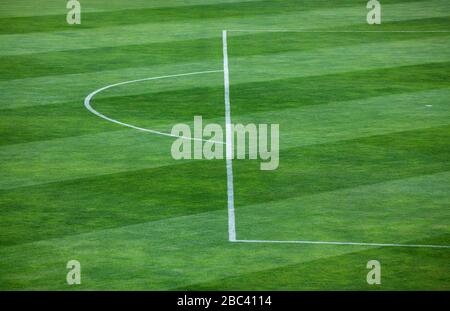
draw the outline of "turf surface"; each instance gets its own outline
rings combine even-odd
[[[0,290],[46,289],[59,290],[121,289],[126,290],[224,289],[267,290],[450,290],[450,249],[438,249],[353,246],[227,243],[226,174],[225,161],[174,161],[169,153],[173,139],[125,128],[96,117],[84,108],[83,99],[91,92],[106,85],[129,80],[222,68],[222,29],[229,29],[231,107],[233,123],[280,123],[280,169],[260,172],[258,161],[234,160],[234,178],[237,233],[239,239],[340,241],[450,245],[450,16],[450,3],[446,0],[413,1],[383,0],[383,25],[367,26],[365,1],[286,0],[282,1],[234,0],[143,1],[95,0],[82,4],[82,25],[70,26],[65,23],[66,5],[56,0],[0,2]],[[123,85],[97,94],[91,105],[108,116],[138,126],[167,131],[176,123],[192,123],[194,115],[202,115],[205,122],[224,122],[223,77],[222,72]],[[66,283],[66,263],[75,258],[82,264],[82,285],[69,287]],[[366,282],[366,263],[374,258],[382,264],[382,285],[370,287]],[[239,30],[293,29],[305,32],[266,32]],[[383,31],[445,31],[364,33],[373,29]]]

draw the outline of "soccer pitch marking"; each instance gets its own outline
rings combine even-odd
[[[228,30],[228,32],[266,32],[270,33],[270,32],[303,33],[337,33],[335,34],[344,33],[450,33],[450,30],[428,30],[430,31],[424,30],[393,30],[389,31],[389,30],[382,31],[382,30],[378,31],[362,30],[350,30],[346,31],[346,30],[337,31],[305,30],[299,30],[291,29],[293,30],[285,29],[276,29],[264,30],[260,29],[260,30],[256,29],[250,30],[252,29],[246,30],[235,29],[233,30]]]
[[[348,245],[363,246],[386,247],[399,247],[422,248],[450,248],[450,246],[442,245],[437,245],[415,244],[400,244],[378,243],[352,242],[343,242],[321,241],[307,241],[283,240],[285,241],[277,240],[236,240],[232,242],[241,243],[267,243],[290,244],[306,244],[329,245]]]
[[[278,240],[240,240],[236,239],[235,211],[234,202],[234,188],[232,162],[232,139],[231,124],[230,97],[229,68],[227,36],[228,30],[222,30],[223,47],[224,85],[225,102],[226,136],[226,151],[227,185],[228,207],[228,225],[229,241],[235,243],[261,243],[284,244],[305,244],[328,245],[343,245],[364,246],[387,247],[399,247],[422,248],[440,248],[449,249],[450,245],[437,245],[415,244],[378,243],[354,242],[315,241],[289,240],[282,241]],[[259,31],[272,32],[294,32],[287,30],[261,30]],[[332,33],[337,33],[360,32],[358,31],[328,31]],[[252,30],[240,30],[243,31],[252,32]],[[383,31],[387,33],[392,31]],[[240,31],[238,30],[230,30],[233,31]],[[411,32],[418,32],[416,31],[408,31]]]
[[[227,180],[227,195],[228,217],[228,222],[229,242],[236,242],[235,212],[234,205],[234,184],[233,180],[232,155],[232,139],[231,120],[229,82],[228,50],[227,43],[227,31],[223,30],[222,34],[223,44],[223,61],[224,85],[225,107],[225,115],[226,137],[226,158]]]
[[[234,189],[232,157],[232,136],[230,98],[230,88],[228,56],[227,33],[231,31],[236,32],[291,32],[314,33],[380,33],[384,32],[389,33],[432,33],[441,32],[450,33],[450,31],[312,31],[290,30],[222,30],[223,56],[223,70],[214,70],[168,75],[139,79],[116,83],[98,89],[89,94],[84,100],[84,105],[90,112],[107,121],[137,130],[163,136],[216,143],[225,144],[226,150],[227,188],[228,230],[228,240],[233,243],[260,243],[283,244],[303,244],[326,245],[344,245],[363,246],[386,247],[434,248],[450,249],[450,245],[405,244],[385,243],[349,242],[325,241],[289,240],[240,240],[236,238],[235,212],[234,201]],[[140,127],[125,123],[111,118],[95,110],[91,105],[91,101],[95,95],[105,90],[118,86],[147,81],[164,79],[205,74],[218,73],[223,71],[224,77],[225,121],[226,131],[226,142],[186,137]]]
[[[125,123],[111,118],[101,113],[94,109],[91,105],[91,101],[94,96],[103,91],[111,88],[123,85],[141,82],[154,80],[158,80],[178,77],[182,77],[196,75],[216,73],[222,72],[222,70],[212,70],[208,71],[205,71],[186,73],[169,75],[153,77],[134,80],[117,83],[106,86],[96,90],[89,94],[84,100],[84,106],[91,112],[99,117],[111,122],[127,127],[135,129],[140,131],[147,132],[159,135],[190,140],[195,140],[215,143],[224,144],[224,142],[211,140],[201,139],[190,137],[181,136],[145,128],[140,127]]]

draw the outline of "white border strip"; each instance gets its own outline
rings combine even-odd
[[[141,131],[169,137],[180,138],[188,140],[193,140],[210,142],[224,144],[224,142],[222,142],[211,140],[207,140],[189,137],[180,136],[145,128],[139,127],[116,120],[104,115],[93,108],[90,103],[93,97],[99,93],[103,91],[117,86],[140,82],[154,80],[164,79],[176,77],[181,77],[195,75],[215,73],[222,72],[222,70],[213,70],[209,71],[194,72],[179,74],[160,76],[128,81],[112,84],[98,89],[91,93],[85,98],[84,102],[84,106],[91,112],[99,117],[111,122]]]
[[[440,245],[406,244],[400,244],[378,243],[351,242],[340,242],[318,241],[288,241],[266,240],[237,240],[233,242],[242,243],[267,243],[290,244],[307,244],[330,245],[347,245],[364,246],[387,247],[400,247],[423,248],[439,248],[446,249],[450,248],[450,246],[446,245]]]
[[[223,30],[222,34],[223,44],[223,51],[224,83],[225,105],[225,115],[226,137],[226,157],[227,179],[228,213],[228,225],[229,241],[233,242],[236,241],[235,215],[234,204],[234,190],[232,161],[233,155],[233,149],[232,142],[233,140],[231,124],[230,99],[229,88],[229,75],[228,60],[227,37],[227,31]]]
[[[239,29],[233,29],[228,32],[282,32],[305,33],[450,33],[450,30],[416,30],[418,31],[412,30],[394,30],[390,31],[388,30],[384,31],[378,30],[380,31],[374,30],[353,30],[331,31],[312,30],[278,29],[251,29],[247,30]]]

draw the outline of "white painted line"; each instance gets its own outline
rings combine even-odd
[[[435,245],[379,243],[351,242],[317,241],[299,241],[261,240],[237,240],[236,237],[235,218],[234,203],[234,193],[232,165],[232,140],[231,121],[230,110],[229,87],[228,51],[227,46],[227,31],[223,30],[223,37],[224,76],[225,88],[225,101],[226,123],[226,144],[227,166],[227,180],[228,202],[228,218],[229,240],[230,242],[241,243],[262,243],[285,244],[305,244],[328,245],[343,245],[364,246],[387,247],[430,248],[450,249],[450,245]],[[340,33],[363,32],[450,32],[450,31],[304,31],[282,30],[228,30],[231,31],[254,32],[303,32],[318,33],[322,32],[327,33]]]
[[[85,98],[84,102],[84,106],[91,112],[99,117],[111,122],[141,131],[166,136],[185,139],[190,140],[196,140],[224,144],[224,142],[222,142],[211,140],[207,140],[189,137],[180,136],[154,130],[139,127],[116,120],[106,116],[103,114],[97,111],[92,107],[90,102],[94,96],[103,91],[117,86],[140,82],[146,81],[163,79],[188,76],[195,75],[215,73],[222,72],[222,70],[213,70],[211,71],[207,71],[195,72],[179,74],[160,76],[128,81],[118,83],[109,85],[101,88],[91,93]]]
[[[229,86],[229,74],[228,59],[227,36],[227,32],[225,29],[222,34],[223,42],[223,49],[224,83],[225,105],[225,115],[226,137],[226,157],[227,179],[227,191],[228,213],[228,225],[229,241],[233,242],[236,241],[235,215],[234,204],[234,197],[233,174],[232,160],[233,156],[233,151],[232,140],[233,142],[231,123],[230,101]]]
[[[288,241],[266,240],[237,240],[233,242],[242,243],[267,243],[290,244],[308,244],[331,245],[344,245],[365,246],[388,247],[400,247],[423,248],[438,248],[449,249],[450,247],[449,245],[437,245],[405,244],[391,244],[381,243],[347,242],[338,242],[316,241]]]
[[[363,30],[357,31],[359,30],[337,31],[306,30],[284,29],[250,29],[246,30],[242,29],[232,29],[227,32],[283,32],[306,33],[450,33],[450,30],[416,30],[418,31],[412,30],[393,30],[391,31]]]
[[[229,241],[239,243],[267,243],[290,244],[310,244],[333,245],[380,246],[403,247],[430,248],[450,248],[450,246],[444,245],[425,245],[403,244],[364,243],[352,242],[335,242],[313,241],[287,241],[265,240],[236,240],[235,214],[234,205],[234,192],[232,163],[233,153],[231,123],[229,84],[228,52],[227,45],[227,31],[223,30],[223,70],[218,70],[195,72],[154,77],[128,81],[118,83],[109,85],[96,90],[88,95],[84,101],[84,106],[91,112],[99,117],[111,122],[141,131],[166,136],[191,140],[198,140],[224,144],[226,145],[227,188],[228,202],[228,221]],[[217,73],[224,72],[225,107],[226,143],[210,140],[206,140],[174,135],[167,133],[139,127],[110,118],[95,110],[90,103],[93,97],[97,94],[103,91],[117,86],[146,81],[203,74]],[[254,30],[241,30],[244,31],[256,31]],[[266,30],[257,30],[260,31],[268,31]]]

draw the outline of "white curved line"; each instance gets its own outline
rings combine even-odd
[[[140,82],[152,80],[164,79],[169,78],[186,76],[204,74],[212,73],[223,72],[223,70],[215,70],[211,71],[207,71],[195,72],[179,74],[160,76],[128,81],[113,84],[100,88],[91,93],[85,98],[84,102],[84,106],[92,113],[99,117],[111,122],[137,130],[165,136],[179,138],[190,140],[203,141],[215,143],[226,144],[223,142],[215,141],[182,136],[175,135],[150,129],[143,128],[122,122],[111,118],[99,112],[92,107],[90,103],[93,97],[99,93],[103,91],[117,86]]]

